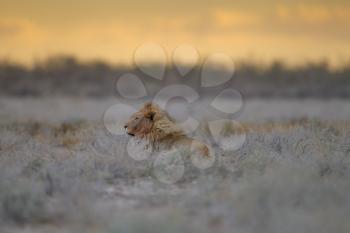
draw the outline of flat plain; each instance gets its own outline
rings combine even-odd
[[[129,137],[125,135],[115,136],[108,132],[103,124],[103,115],[107,108],[116,103],[117,99],[42,98],[19,98],[5,97],[0,100],[1,112],[0,143],[0,232],[100,232],[104,233],[129,232],[270,232],[326,232],[349,233],[350,197],[350,129],[348,120],[350,115],[349,101],[337,99],[327,101],[310,99],[270,100],[245,100],[243,109],[236,118],[246,129],[246,141],[239,150],[228,152],[215,147],[216,160],[213,166],[205,170],[197,169],[188,159],[184,159],[185,167],[183,176],[175,184],[164,184],[155,176],[154,159],[152,155],[148,160],[137,161],[129,156],[126,149]],[[192,135],[201,139],[211,137],[204,129]],[[205,112],[196,112],[203,116]]]

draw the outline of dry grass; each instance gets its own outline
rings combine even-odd
[[[123,136],[112,136],[100,125],[81,122],[70,122],[54,125],[34,123],[16,123],[0,125],[0,232],[48,232],[90,232],[233,232],[307,232],[316,233],[327,232],[348,233],[350,228],[348,217],[350,213],[349,181],[350,177],[350,132],[345,126],[304,119],[300,121],[286,122],[274,122],[260,125],[246,124],[247,141],[239,151],[227,152],[216,150],[217,157],[215,166],[203,172],[187,164],[184,177],[178,183],[171,185],[162,184],[153,176],[152,161],[136,161],[128,156],[125,147],[128,139]]]

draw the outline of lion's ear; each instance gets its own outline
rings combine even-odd
[[[144,114],[145,118],[147,118],[151,120],[153,120],[155,113],[152,106],[153,106],[152,102],[147,102],[146,104],[145,102],[144,109],[145,113]]]
[[[153,121],[155,114],[155,112],[151,110],[150,110],[145,113],[145,117]]]
[[[144,108],[149,109],[151,108],[153,104],[152,103],[150,100],[148,103],[147,101],[144,105]]]

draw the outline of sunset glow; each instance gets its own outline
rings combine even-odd
[[[156,0],[146,1],[79,0],[73,2],[66,0],[56,1],[34,0],[30,1],[20,0],[0,0],[0,58],[13,60],[29,64],[36,60],[59,54],[74,55],[81,59],[101,59],[115,64],[119,63],[130,64],[134,51],[139,45],[149,41],[157,43],[165,48],[169,55],[174,48],[181,44],[188,44],[196,48],[202,56],[215,52],[225,52],[237,59],[250,59],[266,62],[281,58],[290,64],[301,64],[307,61],[329,60],[334,66],[349,62],[350,52],[350,3],[346,1],[278,1],[272,0],[255,2],[239,0],[235,1],[223,0],[207,3],[198,0],[189,2],[181,0],[170,2]]]

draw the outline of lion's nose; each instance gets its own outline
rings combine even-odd
[[[129,127],[126,125],[124,125],[124,128],[127,129]]]

